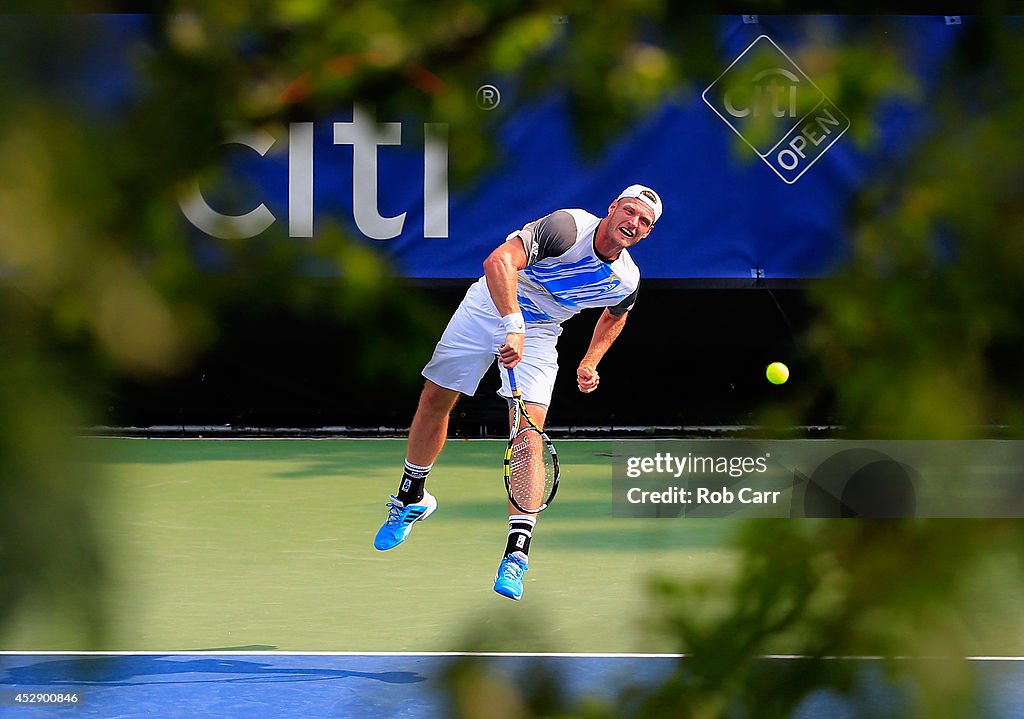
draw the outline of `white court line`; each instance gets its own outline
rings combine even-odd
[[[693,656],[688,654],[668,653],[629,653],[523,652],[463,652],[455,651],[397,652],[375,651],[295,651],[273,650],[210,650],[129,651],[115,650],[108,651],[94,650],[30,650],[26,651],[0,650],[0,656],[239,656],[316,656],[339,657],[443,657],[554,658],[637,659],[678,659]],[[900,660],[949,660],[954,659],[978,662],[1024,662],[1024,657],[984,655],[962,657],[922,656],[897,656],[889,657],[869,655],[831,656],[819,657],[826,660],[882,661],[887,659]],[[757,659],[778,660],[806,660],[816,658],[811,655],[787,654],[758,655]]]

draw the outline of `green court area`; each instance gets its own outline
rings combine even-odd
[[[506,498],[500,473],[504,440],[450,440],[431,475],[428,485],[439,500],[439,511],[416,526],[408,542],[384,554],[372,548],[373,536],[386,515],[385,503],[398,482],[404,454],[404,440],[240,440],[88,439],[92,466],[104,480],[97,488],[98,521],[107,549],[110,579],[103,592],[112,622],[105,646],[79,646],[46,608],[19,617],[0,648],[8,650],[99,650],[150,651],[219,649],[370,652],[499,651],[528,652],[676,652],[681,649],[656,631],[646,586],[655,572],[689,580],[730,576],[739,559],[729,545],[738,520],[612,518],[610,441],[559,441],[563,483],[554,505],[541,516],[534,538],[524,600],[517,603],[498,596],[490,589],[507,533]],[[1024,617],[1024,593],[1014,559],[994,557],[991,570],[982,573],[965,609],[964,627],[971,635],[972,654],[1024,655],[1020,623],[982,622],[985,617]],[[783,654],[799,646],[780,638],[770,649]]]
[[[726,542],[734,523],[724,520],[631,520],[611,517],[611,442],[563,441],[558,444],[564,473],[557,501],[542,515],[535,535],[523,601],[516,603],[496,595],[491,587],[507,534],[506,498],[500,472],[504,441],[449,441],[428,482],[439,501],[439,512],[415,528],[408,542],[384,554],[372,548],[373,535],[387,514],[385,504],[399,478],[405,449],[402,440],[206,440],[90,439],[96,465],[107,478],[100,520],[109,551],[113,580],[108,599],[114,621],[108,647],[71,647],[57,626],[27,617],[5,641],[9,649],[185,650],[215,648],[261,648],[294,651],[438,651],[485,650],[599,652],[678,651],[651,631],[644,582],[653,571],[688,576],[723,570],[731,564]]]

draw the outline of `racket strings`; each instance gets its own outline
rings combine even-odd
[[[526,510],[539,507],[547,501],[554,482],[555,472],[554,461],[540,433],[531,426],[519,431],[513,440],[510,464],[510,487],[517,503]]]

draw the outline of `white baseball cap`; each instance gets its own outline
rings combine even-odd
[[[663,208],[663,204],[661,199],[657,192],[650,188],[639,184],[633,184],[623,190],[616,199],[633,198],[640,200],[649,206],[653,210],[655,223],[659,220],[662,214]]]

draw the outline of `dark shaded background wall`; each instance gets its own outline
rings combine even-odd
[[[451,312],[458,304],[469,282],[418,290],[410,301],[436,305],[436,324],[424,329],[424,339],[405,346],[396,324],[383,316],[379,335],[315,311],[261,312],[244,303],[227,309],[219,320],[220,339],[178,377],[144,381],[120,378],[104,398],[104,423],[120,426],[185,425],[310,428],[327,427],[408,428],[422,382],[419,372]],[[758,408],[771,400],[804,395],[810,366],[797,353],[793,338],[810,320],[804,289],[685,289],[647,280],[624,333],[601,364],[602,383],[597,393],[582,396],[575,387],[575,368],[586,349],[598,312],[590,311],[568,321],[559,344],[561,368],[548,421],[550,426],[664,426],[742,424],[754,421]],[[504,403],[496,396],[497,369],[490,370],[475,397],[462,399],[452,416],[453,435],[503,434]],[[794,376],[788,385],[772,386],[764,378],[764,366],[775,360],[786,361]],[[811,422],[828,421],[823,401],[807,398]],[[387,334],[389,344],[382,349],[377,342]]]

